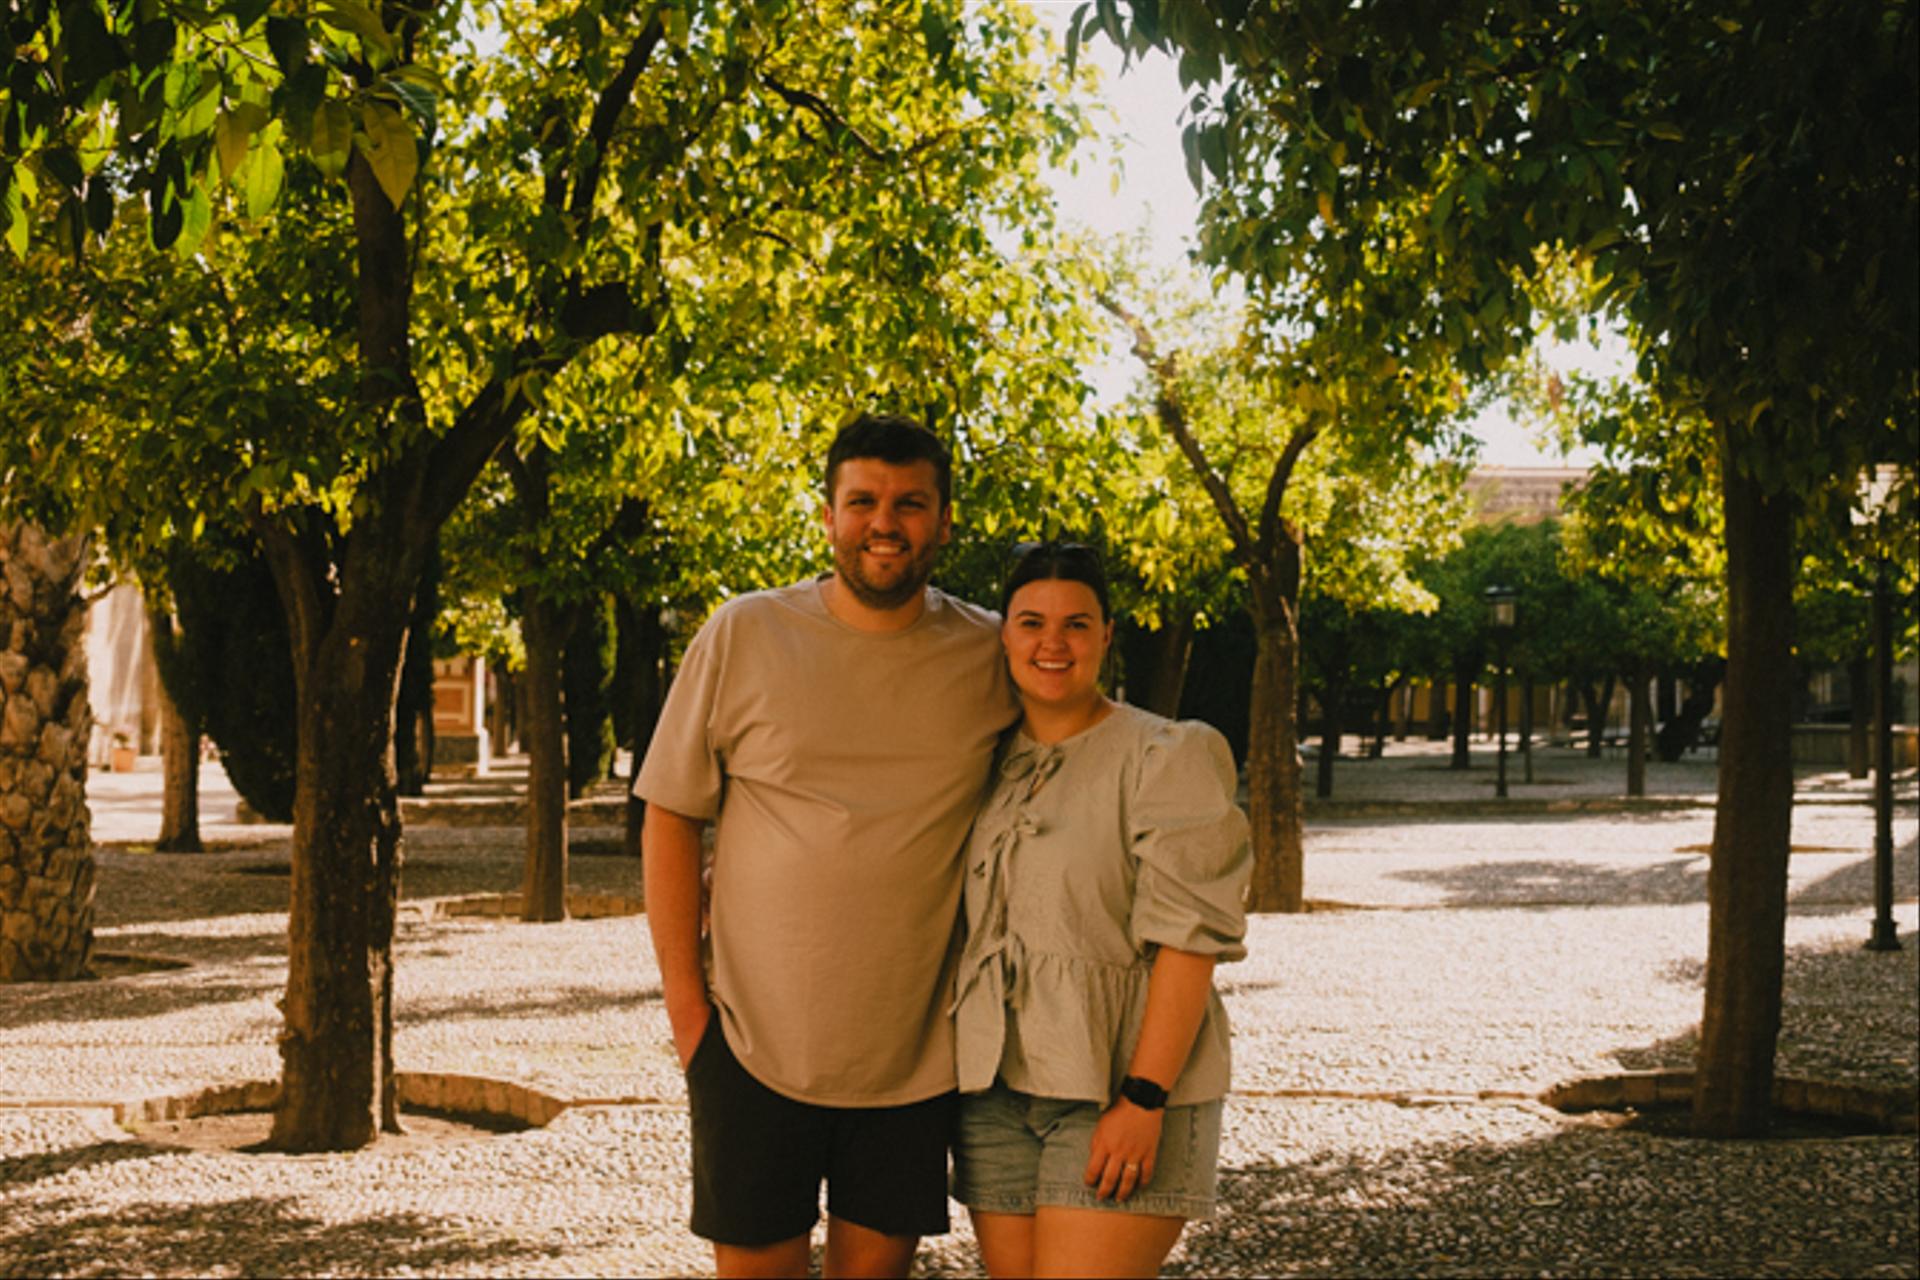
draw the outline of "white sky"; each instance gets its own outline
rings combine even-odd
[[[1180,263],[1191,249],[1200,202],[1187,176],[1179,137],[1186,100],[1171,59],[1154,51],[1122,71],[1119,51],[1102,36],[1082,45],[1081,57],[1100,67],[1105,98],[1116,117],[1112,126],[1122,140],[1122,172],[1116,191],[1104,148],[1083,148],[1078,174],[1056,169],[1048,175],[1064,218],[1106,235],[1129,235],[1145,227],[1156,258],[1167,263]],[[1578,466],[1597,460],[1586,449],[1563,460],[1557,450],[1547,451],[1501,409],[1478,418],[1474,428],[1484,441],[1481,463],[1502,466]],[[1111,362],[1092,374],[1104,398],[1118,398],[1138,371],[1122,347]],[[1081,0],[1026,0],[1064,40],[1064,27]],[[1612,354],[1580,348],[1559,349],[1552,360],[1590,368],[1619,362],[1625,347]]]

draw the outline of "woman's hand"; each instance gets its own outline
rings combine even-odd
[[[1116,1198],[1123,1201],[1151,1181],[1165,1111],[1144,1109],[1123,1098],[1113,1103],[1102,1115],[1096,1126],[1091,1145],[1091,1156],[1084,1172],[1084,1180],[1101,1199]]]

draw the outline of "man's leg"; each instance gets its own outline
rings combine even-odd
[[[827,1276],[906,1277],[920,1237],[948,1230],[947,1161],[958,1096],[951,1093],[916,1103],[891,1107],[843,1109],[835,1113],[832,1161],[828,1168],[828,1231],[825,1267]]]
[[[808,1275],[810,1259],[810,1233],[767,1246],[752,1247],[714,1244],[716,1274],[723,1280],[758,1278],[803,1278]],[[829,1263],[827,1275],[836,1274]]]
[[[887,1235],[829,1213],[823,1275],[832,1278],[846,1277],[852,1280],[884,1280],[907,1277],[919,1240],[918,1235],[900,1236]]]
[[[747,1073],[732,1054],[716,1012],[687,1069],[692,1155],[694,1232],[714,1244],[716,1269],[721,1276],[805,1276],[809,1269],[811,1229],[818,1216],[818,1195],[831,1133],[830,1119],[818,1108],[780,1096]]]

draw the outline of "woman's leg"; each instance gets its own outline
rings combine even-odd
[[[1043,1205],[1038,1208],[1032,1220],[1032,1277],[1154,1277],[1186,1226],[1186,1218]]]
[[[1035,1216],[1031,1214],[1000,1213],[971,1210],[970,1214],[987,1274],[994,1280],[1004,1277],[1024,1277],[1034,1275]]]

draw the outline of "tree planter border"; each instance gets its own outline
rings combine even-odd
[[[1883,1135],[1910,1135],[1920,1131],[1916,1091],[1913,1086],[1831,1082],[1776,1075],[1773,1082],[1772,1105],[1777,1114],[1816,1117],[1847,1123]],[[1692,1104],[1695,1073],[1682,1070],[1652,1070],[1586,1078],[1557,1084],[1538,1095],[1539,1102],[1564,1114],[1600,1111],[1679,1109]]]
[[[426,921],[466,918],[519,919],[524,897],[520,892],[470,894],[451,897],[403,901],[401,912],[417,912],[420,919]],[[643,899],[633,895],[603,892],[572,891],[567,894],[567,914],[570,919],[588,920],[644,915]]]

